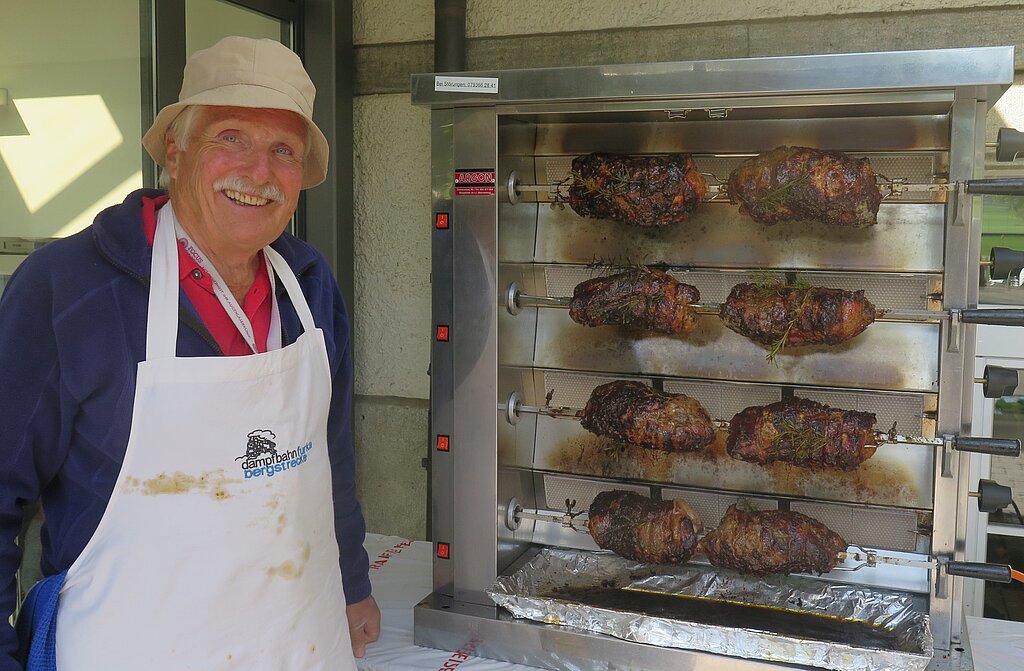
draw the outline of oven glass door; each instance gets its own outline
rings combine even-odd
[[[970,518],[978,525],[969,527],[975,530],[973,541],[968,543],[968,553],[973,550],[977,560],[1009,565],[1017,569],[1024,568],[1024,518],[1020,509],[1024,504],[1024,458],[1001,457],[975,454],[972,463],[971,491],[977,491],[978,480],[986,478],[1012,488],[1014,503],[989,514],[978,512],[973,498],[970,504]],[[1024,584],[1017,582],[1007,584],[967,580],[965,604],[969,613],[990,618],[1019,621],[1024,621]],[[984,398],[980,383],[975,392],[974,434],[1024,440],[1024,396],[1008,396],[996,399]],[[1024,358],[983,357],[978,356],[976,372],[978,378],[983,377],[985,365],[1024,369]]]

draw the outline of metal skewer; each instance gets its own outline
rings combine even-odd
[[[955,191],[961,186],[959,182],[917,183],[911,183],[902,178],[888,178],[879,174],[880,180],[876,183],[884,198],[900,198],[904,193],[913,192],[918,193],[923,192],[934,193]],[[527,184],[521,183],[516,172],[512,170],[507,181],[507,186],[510,198],[514,203],[518,201],[517,196],[523,193],[546,193],[557,198],[564,198],[564,192],[568,190],[571,185],[571,180],[567,179],[547,184]],[[705,200],[709,202],[718,200],[720,195],[728,195],[728,187],[724,180],[710,173],[700,173],[721,182],[716,184],[706,184],[707,192],[711,197]],[[729,202],[727,199],[718,202]]]
[[[850,545],[846,551],[837,553],[836,559],[841,562],[859,562],[852,566],[834,566],[831,571],[853,572],[865,568],[875,568],[880,563],[930,570],[943,570],[948,574],[1006,583],[1016,580],[1024,582],[1024,573],[1015,571],[1008,565],[958,561],[946,558],[912,559],[881,554],[876,550],[870,550],[858,545]],[[554,514],[550,512],[526,511],[514,497],[508,502],[506,523],[511,530],[516,531],[524,519],[553,523],[589,536],[589,512],[581,510],[575,511],[576,500],[566,499],[566,513]],[[700,533],[697,538],[702,538],[708,534]]]
[[[510,287],[508,296],[509,308],[514,315],[518,309],[529,307],[556,308],[569,308],[571,297],[554,297],[536,296],[522,293],[517,289]],[[926,310],[877,310],[877,320],[897,322],[939,322],[949,318],[950,311]],[[695,313],[705,315],[719,315],[721,308],[721,304],[695,303],[690,305]]]
[[[920,436],[914,436],[897,433],[894,426],[889,431],[873,430],[872,434],[876,441],[875,445],[892,444],[919,445],[954,449],[959,451],[1001,455],[1015,457],[1020,455],[1021,441],[1014,439],[983,438],[953,435],[931,438]],[[582,409],[569,407],[529,406],[521,403],[513,393],[508,402],[498,404],[497,409],[506,414],[510,422],[515,422],[522,413],[543,415],[558,419],[569,419],[579,421],[582,416]],[[729,431],[731,422],[714,418],[712,422],[718,430]]]

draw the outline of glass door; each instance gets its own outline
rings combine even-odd
[[[1024,566],[1024,473],[1024,458],[1017,458],[972,454],[971,473],[972,491],[977,491],[978,480],[989,479],[1011,488],[1013,503],[992,513],[979,512],[974,498],[968,502],[968,527],[972,532],[967,540],[968,559],[1009,565],[1019,570]],[[984,397],[982,387],[979,383],[975,388],[973,425],[975,435],[1024,440],[1024,396],[1007,396],[996,399]],[[965,583],[965,610],[971,615],[1024,622],[1024,585],[1017,582],[1005,584],[976,580]],[[986,365],[1024,370],[1024,351],[1024,345],[1015,340],[1007,340],[1002,333],[994,345],[985,337],[992,329],[1010,329],[1014,327],[991,327],[979,327],[979,353],[995,351],[993,355],[977,357],[975,373],[977,378],[983,377]]]
[[[144,120],[140,112],[143,67],[139,35],[140,0],[99,0],[87,3],[62,3],[58,10],[52,3],[5,3],[3,15],[7,29],[0,44],[0,200],[5,215],[0,219],[0,291],[13,271],[28,253],[50,240],[71,235],[87,227],[98,212],[143,185],[142,137]],[[40,36],[60,36],[57,41]]]

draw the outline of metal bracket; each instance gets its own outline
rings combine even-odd
[[[953,308],[949,310],[949,316],[946,351],[950,353],[956,353],[960,352],[961,342],[961,337],[963,329],[963,324],[960,318],[961,314],[960,309]]]
[[[942,439],[943,441],[941,459],[941,477],[948,478],[952,478],[952,460],[956,442],[956,436],[952,434],[943,434]]]
[[[939,569],[932,572],[935,579],[935,597],[941,599],[947,598],[948,593],[948,587],[949,577],[945,570],[945,566],[950,558],[943,556],[937,556],[936,561]]]
[[[731,108],[701,108],[708,113],[708,119],[723,119],[727,118]],[[694,111],[691,107],[686,109],[666,110],[669,120],[678,119],[686,119],[690,113]]]
[[[962,227],[965,225],[964,221],[963,210],[964,204],[968,197],[966,193],[964,183],[960,182],[957,187],[949,192],[949,197],[952,201],[949,206],[953,208],[954,217],[952,225],[955,227]]]

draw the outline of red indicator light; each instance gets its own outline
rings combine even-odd
[[[438,542],[437,547],[437,557],[443,559],[450,559],[450,547],[449,543],[442,542]]]
[[[438,435],[437,438],[436,449],[439,451],[449,451],[449,436],[442,435]]]
[[[438,229],[449,229],[449,214],[445,212],[438,212],[435,216],[435,227]]]
[[[439,341],[445,342],[449,340],[449,326],[445,325],[438,325],[436,329],[436,339]]]

